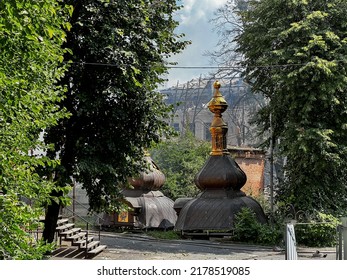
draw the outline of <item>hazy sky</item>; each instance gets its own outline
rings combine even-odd
[[[211,66],[209,57],[204,55],[206,51],[214,49],[218,42],[218,36],[213,30],[214,26],[209,20],[215,17],[214,13],[218,7],[220,7],[228,1],[226,0],[181,0],[177,2],[185,6],[177,13],[176,17],[180,24],[177,30],[177,33],[185,33],[186,39],[192,41],[192,44],[188,46],[182,53],[172,58],[172,60],[177,61],[179,66]],[[166,86],[169,87],[177,84],[177,80],[180,83],[184,83],[203,74],[207,74],[210,70],[192,69],[170,69],[168,77],[169,80]]]

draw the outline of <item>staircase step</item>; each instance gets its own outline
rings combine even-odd
[[[74,242],[85,238],[87,234],[85,231],[80,231],[82,232],[79,232],[76,234],[66,237],[66,240],[72,241]]]
[[[56,227],[56,231],[63,232],[67,230],[69,230],[73,228],[74,226],[74,224],[72,223],[66,223],[68,224],[64,224]]]
[[[85,231],[80,228],[75,228],[75,224],[69,223],[69,219],[63,218],[60,216],[57,222],[56,230],[60,239],[60,246],[62,241],[69,241],[73,247],[68,246],[68,250],[74,249],[75,251],[83,254],[85,258],[92,258],[107,248],[107,245],[100,245],[100,241],[94,241],[94,237],[88,234],[88,241],[87,238],[87,231]]]
[[[69,219],[65,218],[60,218],[59,220],[58,218],[57,225],[58,226],[62,226],[60,225],[67,224],[69,221]]]
[[[84,239],[81,239],[76,241],[72,241],[72,245],[75,246],[77,246],[81,248],[85,248],[85,243],[86,245],[87,241],[84,237]],[[88,237],[88,243],[92,242],[94,239],[94,237]]]
[[[88,252],[88,257],[91,257],[96,255],[100,253],[108,247],[105,245],[99,245],[99,246],[92,250]]]
[[[73,228],[71,229],[66,231],[60,232],[59,233],[60,236],[65,236],[65,238],[67,238],[75,234],[76,234],[81,231],[81,228]]]
[[[93,241],[87,244],[87,251],[89,252],[89,251],[94,249],[98,246],[100,245],[100,241]],[[84,245],[83,245],[79,248],[84,249],[86,249],[86,246]]]

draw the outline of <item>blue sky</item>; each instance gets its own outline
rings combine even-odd
[[[209,57],[204,55],[205,51],[210,51],[215,48],[218,42],[218,36],[214,30],[213,32],[214,25],[210,23],[210,19],[214,18],[216,9],[224,5],[228,0],[182,0],[177,2],[185,6],[177,13],[176,18],[180,23],[176,33],[185,33],[186,39],[192,41],[192,44],[188,46],[182,53],[173,57],[172,60],[178,62],[178,66],[211,66]],[[208,73],[210,70],[192,69],[171,69],[167,77],[169,80],[165,86],[168,87],[176,85],[178,80],[180,83],[184,83],[192,79]]]

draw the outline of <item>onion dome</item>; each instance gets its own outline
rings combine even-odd
[[[217,80],[214,84],[214,89],[215,89],[213,97],[208,104],[208,108],[214,115],[210,128],[212,139],[212,150],[210,154],[211,155],[199,173],[195,176],[195,184],[200,190],[211,189],[232,189],[238,192],[246,182],[247,179],[245,174],[238,165],[231,157],[227,149],[227,141],[226,137],[228,129],[227,125],[222,118],[222,114],[228,107],[227,103],[219,91],[220,84]]]
[[[139,177],[129,179],[128,181],[135,189],[139,189],[152,191],[156,191],[160,189],[164,184],[166,179],[164,174],[160,171],[158,167],[152,159],[149,154],[150,153],[146,153],[145,156],[144,160],[146,161],[147,166],[148,166],[146,170],[140,173]]]
[[[242,208],[246,207],[253,210],[258,221],[262,223],[266,223],[266,217],[259,203],[251,197],[246,196],[241,190],[247,179],[246,175],[232,157],[227,150],[227,141],[226,137],[228,129],[227,125],[222,118],[222,113],[226,110],[228,106],[225,100],[219,91],[220,84],[217,80],[214,84],[214,96],[208,104],[208,108],[214,115],[210,130],[212,138],[212,150],[209,157],[199,173],[195,177],[195,185],[202,191],[196,198],[183,200],[177,200],[174,206],[176,211],[179,215],[175,226],[175,230],[193,234],[211,230],[225,232],[233,229],[235,215],[240,212]]]

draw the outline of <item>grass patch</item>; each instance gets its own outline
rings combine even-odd
[[[167,231],[151,230],[146,232],[147,235],[158,239],[163,239],[170,240],[181,239],[180,234],[181,233],[171,230]]]

